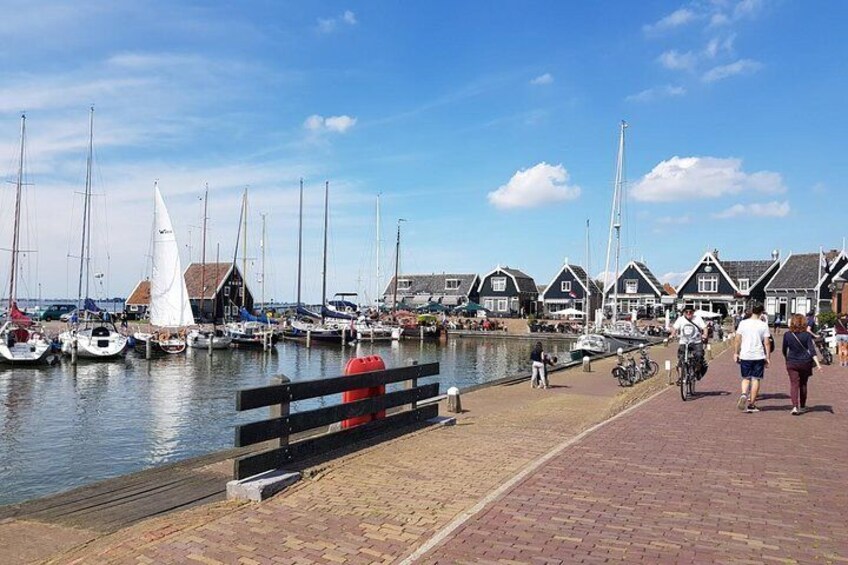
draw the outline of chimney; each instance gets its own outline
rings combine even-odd
[[[719,257],[719,250],[716,248],[714,248],[713,253],[714,256],[718,261]]]
[[[778,249],[774,249],[771,254],[772,260],[774,261],[778,261],[780,258],[780,252]]]

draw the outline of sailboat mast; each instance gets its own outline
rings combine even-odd
[[[587,218],[586,223],[586,293],[584,301],[584,334],[588,334],[591,308],[591,288],[590,241],[590,220]]]
[[[624,186],[624,162],[625,140],[625,131],[628,125],[623,119],[620,125],[620,138],[616,172],[616,201],[614,205],[615,215],[615,221],[614,225],[616,241],[615,258],[615,268],[613,282],[614,286],[613,291],[613,320],[615,321],[618,308],[618,281],[620,266],[621,238],[621,201],[623,196]]]
[[[328,234],[328,200],[329,182],[325,180],[325,196],[324,219],[324,230],[323,253],[322,286],[321,320],[323,324],[324,318],[324,310],[326,306],[327,268],[327,256]]]
[[[399,219],[397,226],[396,251],[395,271],[394,280],[394,286],[393,293],[394,297],[393,304],[393,312],[397,312],[398,302],[398,281],[399,273],[400,251],[400,230],[401,222],[406,221],[403,219]]]
[[[206,242],[207,230],[208,208],[208,183],[206,183],[204,195],[204,202],[202,224],[201,265],[201,270],[200,299],[198,313],[201,319],[204,317],[204,302],[206,290],[205,282],[206,260]],[[216,262],[216,281],[217,279],[217,271],[218,267]]]
[[[303,180],[301,177],[300,182],[299,215],[298,228],[298,252],[297,275],[297,305],[301,306],[301,281],[302,259],[302,242],[303,206]]]
[[[376,199],[376,283],[375,287],[376,287],[374,299],[375,299],[375,307],[379,307],[379,303],[381,275],[381,249],[382,245],[381,236],[381,220],[380,193],[378,193]]]
[[[266,251],[265,247],[266,237],[266,213],[261,213],[262,225],[262,232],[260,244],[261,254],[261,304],[263,309],[265,306],[265,291],[266,287],[265,282],[265,265]]]
[[[239,244],[242,234],[243,221],[241,221],[245,214],[246,200],[246,193],[244,193],[242,201],[242,205],[239,216],[240,220],[238,226],[236,242],[235,242],[232,266],[233,272],[237,267],[237,259]],[[242,285],[245,285],[246,278],[242,272]],[[231,296],[229,301],[233,304],[237,304]]]
[[[241,307],[245,308],[247,288],[246,287],[246,281],[248,280],[247,271],[247,265],[248,261],[247,254],[247,243],[248,238],[247,229],[248,205],[248,189],[246,186],[245,189],[243,199],[243,216],[242,220],[244,230],[242,244],[243,265],[242,280],[241,303]]]
[[[89,148],[86,169],[86,179],[85,184],[81,241],[78,292],[78,312],[84,308],[83,299],[89,297],[90,283],[90,239],[91,195],[92,173],[93,151],[93,127],[94,107],[90,107],[89,140]],[[85,288],[83,295],[83,284]]]
[[[16,194],[11,257],[10,283],[9,300],[9,313],[11,316],[12,308],[16,301],[16,292],[17,262],[19,251],[20,239],[19,239],[23,177],[24,150],[25,144],[25,126],[26,116],[22,113],[21,120],[21,141],[19,166],[16,185]]]

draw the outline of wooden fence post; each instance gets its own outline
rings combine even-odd
[[[284,398],[280,404],[272,405],[271,408],[271,418],[288,418],[290,414],[290,405],[289,398]],[[274,442],[274,447],[286,447],[289,443],[289,434],[287,426],[281,431],[279,439]],[[270,379],[273,385],[286,385],[290,383],[290,379],[284,375]]]

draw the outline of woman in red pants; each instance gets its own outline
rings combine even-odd
[[[793,407],[791,414],[798,415],[806,412],[807,390],[808,379],[812,374],[814,367],[820,368],[819,362],[812,335],[807,330],[807,322],[804,316],[795,313],[790,320],[788,330],[783,336],[782,351],[786,361],[786,365],[790,380],[790,394]]]

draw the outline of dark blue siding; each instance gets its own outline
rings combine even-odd
[[[585,298],[585,290],[583,286],[586,281],[578,281],[570,269],[563,269],[557,278],[545,292],[544,296],[546,300],[561,299],[575,299],[569,292],[563,292],[561,283],[564,281],[571,281],[571,289],[576,296],[576,300]]]
[[[678,290],[678,296],[698,294],[698,275],[703,274],[718,275],[719,279],[718,290],[716,293],[710,293],[708,294],[733,295],[735,292],[731,284],[714,263],[712,266],[712,271],[708,273],[704,270],[707,265],[702,262],[698,267],[697,271],[689,280],[684,287]]]
[[[634,279],[638,281],[637,294],[653,294],[659,298],[660,295],[655,291],[651,285],[640,273],[634,265],[630,265],[619,277],[616,284],[619,296],[625,299],[627,295],[625,294],[626,286],[625,281],[629,279]],[[611,288],[608,294],[613,293]]]

